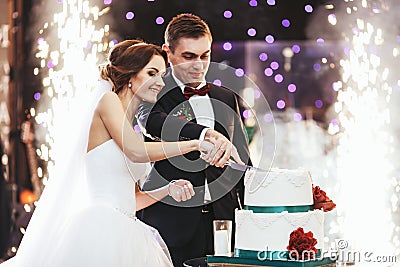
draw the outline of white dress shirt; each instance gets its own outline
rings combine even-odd
[[[205,134],[208,129],[213,129],[215,124],[215,120],[214,113],[211,101],[207,93],[206,95],[202,96],[198,95],[194,95],[190,97],[188,101],[192,108],[196,119],[197,124],[202,125],[206,127],[201,133],[198,140],[204,140]],[[211,197],[207,182],[207,179],[205,179],[205,191],[204,202],[211,201]],[[184,92],[185,85],[172,73],[172,77],[180,88]],[[194,89],[198,89],[205,85],[207,81],[203,81]]]

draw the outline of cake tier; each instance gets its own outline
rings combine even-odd
[[[295,170],[279,169],[271,169],[270,171],[264,172],[249,170],[246,174],[246,178],[244,202],[245,206],[264,207],[271,207],[276,206],[280,207],[291,206],[313,206],[312,183],[311,177],[308,171],[300,169]]]
[[[314,237],[317,241],[315,248],[322,251],[324,242],[324,215],[322,210],[315,210],[306,212],[290,213],[286,212],[276,213],[255,213],[250,210],[235,210],[236,223],[235,240],[235,250],[241,250],[249,255],[255,252],[256,256],[258,251],[281,252],[286,252],[290,237],[291,232],[301,227],[307,232],[311,231]]]

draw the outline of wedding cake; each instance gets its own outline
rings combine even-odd
[[[263,172],[252,170],[247,171],[245,181],[245,208],[235,211],[235,247],[234,256],[229,260],[248,265],[259,265],[278,266],[328,266],[332,261],[326,260],[321,257],[324,247],[324,212],[332,210],[335,205],[318,186],[314,186],[309,172],[302,169],[291,170],[283,169],[272,169],[267,172]]]

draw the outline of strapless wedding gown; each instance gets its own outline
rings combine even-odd
[[[107,267],[146,267],[173,266],[166,246],[156,229],[145,224],[135,217],[136,204],[135,199],[135,182],[132,176],[145,172],[145,165],[131,162],[125,158],[122,152],[115,142],[111,139],[88,152],[86,156],[86,165],[90,204],[67,221],[60,237],[60,245],[47,253],[46,262],[39,266],[54,267],[98,267],[102,266]]]

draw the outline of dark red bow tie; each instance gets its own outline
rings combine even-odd
[[[210,89],[210,85],[208,84],[207,84],[202,87],[198,89],[194,89],[190,87],[186,86],[185,85],[184,91],[184,95],[187,100],[194,95],[197,95],[204,96],[208,93]]]

